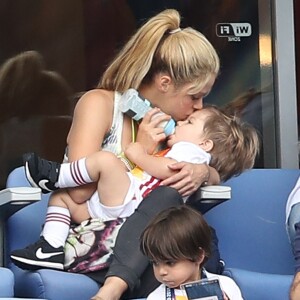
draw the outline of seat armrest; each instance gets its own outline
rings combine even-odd
[[[200,190],[200,196],[201,202],[209,202],[209,200],[221,199],[222,200],[227,200],[231,198],[231,187],[227,186],[217,185],[209,185],[211,186],[206,186],[200,187],[199,192]]]
[[[188,198],[188,203],[195,207],[197,209],[203,214],[210,210],[214,207],[218,205],[227,200],[231,199],[231,187],[227,186],[219,185],[211,185],[209,186],[205,186],[201,187],[193,194]]]
[[[5,220],[17,211],[22,208],[41,199],[41,189],[32,187],[15,187],[11,188],[7,188],[0,191],[0,219]]]

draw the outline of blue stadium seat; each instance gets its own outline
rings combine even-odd
[[[0,284],[0,298],[9,298],[14,296],[14,276],[12,271],[6,268],[0,267],[0,279],[1,277]]]
[[[8,255],[13,249],[22,248],[36,241],[39,237],[45,217],[49,194],[42,196],[41,201],[29,205],[14,213],[6,222],[6,256],[4,261],[7,267],[13,271],[15,278],[15,297],[26,298],[35,298],[53,300],[89,300],[98,291],[99,287],[95,281],[84,275],[46,269],[41,269],[37,271],[25,271],[15,266],[9,259]],[[23,167],[19,167],[10,174],[7,181],[7,188],[18,187],[29,187]]]
[[[300,174],[300,170],[270,169],[254,169],[226,182],[226,186],[230,186],[232,190],[231,200],[225,202],[206,213],[205,216],[210,225],[214,227],[218,236],[221,256],[225,262],[225,274],[233,278],[241,288],[245,300],[253,300],[269,299],[276,300],[289,299],[289,289],[294,275],[294,261],[285,226],[285,205],[289,194],[293,188]]]
[[[231,187],[231,199],[217,206],[205,213],[205,217],[210,225],[216,229],[219,240],[219,244],[221,255],[225,262],[225,269],[224,274],[233,278],[241,288],[245,300],[253,300],[269,299],[276,300],[288,299],[289,288],[293,278],[294,268],[294,261],[285,228],[285,203],[300,174],[300,170],[266,169],[253,169],[227,181],[224,185]],[[42,269],[34,272],[23,271],[12,264],[6,256],[6,265],[14,272],[15,280],[15,297],[44,298],[50,300],[64,299],[65,300],[88,299],[98,291],[98,285],[85,275],[68,273],[59,271]],[[40,233],[44,219],[49,195],[42,195],[42,200],[25,207],[10,217],[6,224],[6,246],[7,253],[14,249],[24,247],[30,243],[36,241]],[[7,187],[28,186],[23,168],[18,168],[11,173],[8,179]]]

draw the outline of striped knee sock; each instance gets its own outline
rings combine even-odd
[[[70,187],[74,187],[86,184],[92,182],[88,174],[85,162],[85,158],[82,158],[82,159],[69,163],[62,164],[61,167],[57,184],[57,187],[61,188]]]
[[[70,211],[66,208],[55,206],[49,206],[47,210],[46,218],[42,234],[46,241],[52,246],[56,248],[65,245],[66,240],[68,236],[70,225]]]

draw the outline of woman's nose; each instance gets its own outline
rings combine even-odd
[[[203,98],[198,99],[196,102],[195,102],[193,106],[195,110],[201,110],[203,107]]]

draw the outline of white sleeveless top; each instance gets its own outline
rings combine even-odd
[[[105,136],[103,142],[101,146],[102,150],[112,152],[123,161],[129,171],[136,166],[126,158],[122,149],[122,143],[121,145],[122,139],[123,126],[124,114],[120,109],[119,105],[121,97],[121,93],[114,91],[114,108],[113,115],[112,126],[108,133]],[[66,149],[63,162],[68,162],[68,145]],[[133,142],[135,139],[135,129],[133,124],[132,129],[133,130],[132,135],[133,135],[132,140]]]
[[[122,150],[121,142],[122,138],[123,124],[124,116],[120,109],[119,108],[119,103],[121,98],[121,94],[119,92],[115,92],[114,95],[114,108],[113,115],[112,126],[108,133],[105,135],[104,140],[102,144],[102,150],[108,151],[113,153],[118,156],[121,156],[123,151]]]

